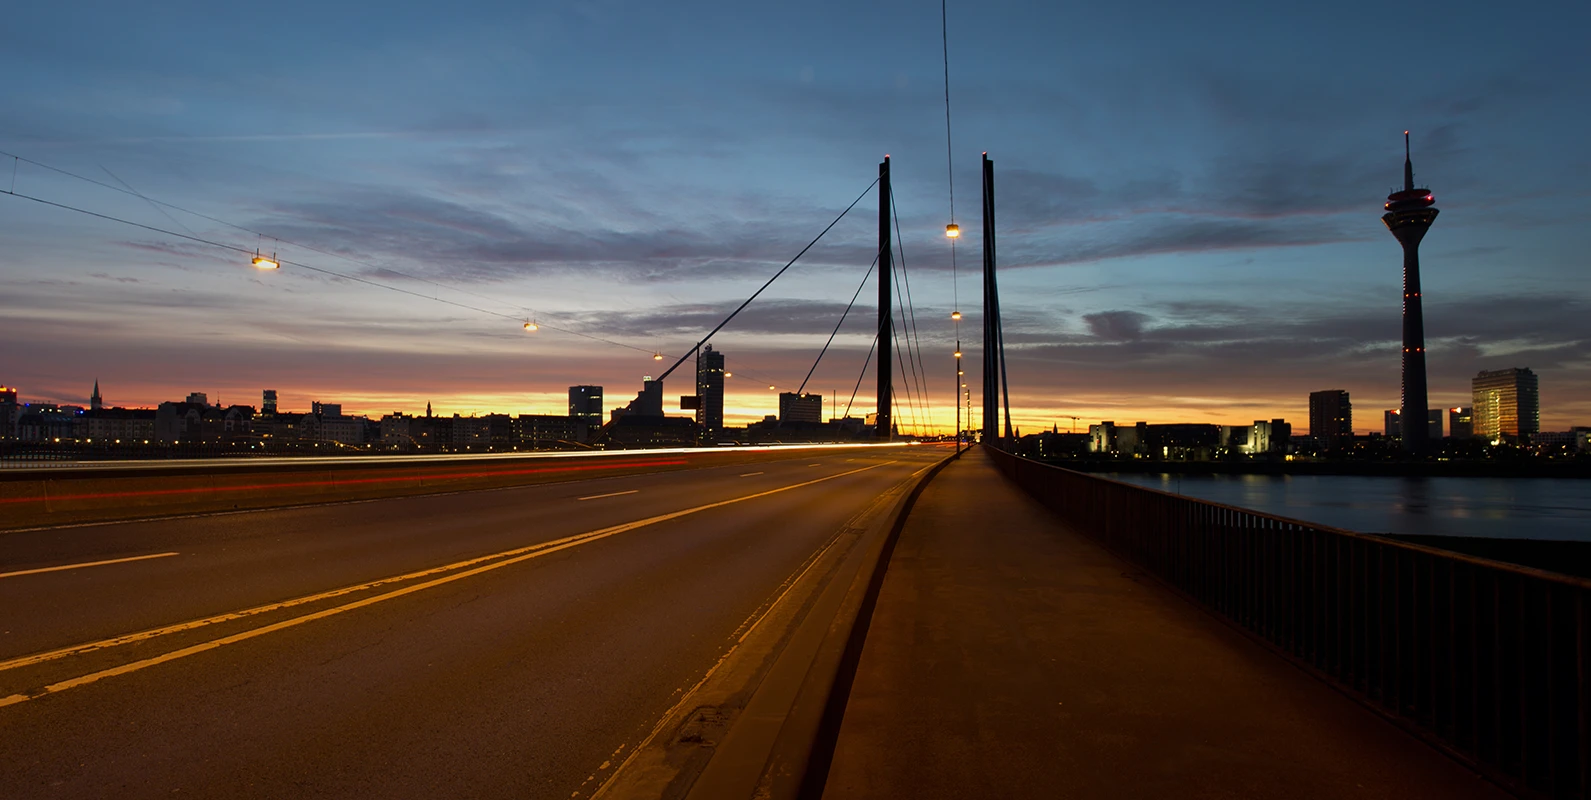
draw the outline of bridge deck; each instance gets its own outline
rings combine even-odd
[[[974,450],[936,476],[911,514],[889,565],[847,707],[825,793],[827,797],[1165,798],[1315,797],[1484,798],[1510,796],[1177,596],[1081,536],[1066,530]]]

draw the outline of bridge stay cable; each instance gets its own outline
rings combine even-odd
[[[911,429],[919,430],[918,411],[916,399],[912,388],[912,384],[909,380],[903,386],[906,401],[905,408],[907,420]],[[901,359],[901,335],[894,335],[892,339],[897,359]],[[892,382],[891,393],[892,403],[899,395]],[[909,368],[916,372],[910,363],[908,346],[906,359]]]
[[[918,390],[924,406],[924,410],[931,423],[932,417],[932,408],[927,385],[927,370],[920,343],[920,334],[915,317],[915,307],[912,298],[908,269],[904,253],[904,240],[901,234],[897,208],[892,194],[891,199],[891,211],[896,231],[896,239],[898,243],[900,269],[910,327],[910,335],[908,343],[908,353],[915,347],[917,365],[914,373],[919,383]]]
[[[667,378],[672,372],[697,352],[720,330],[759,296],[816,244],[855,207],[880,180],[882,175],[868,185],[851,203],[812,240],[739,306],[656,379],[660,382]]]
[[[849,311],[853,308],[861,292],[865,288],[867,283],[878,263],[881,255],[875,255],[873,262],[868,268],[853,297],[842,314],[833,331],[806,375],[796,393],[801,394],[832,343],[848,315]]]
[[[841,418],[848,418],[861,383],[865,378],[869,364],[870,366],[874,352],[876,351],[879,339],[879,331],[876,331],[871,343],[868,353],[864,360],[852,393],[848,401],[846,410]]]
[[[897,361],[907,364],[908,372],[900,377],[907,378],[903,386],[907,405],[906,411],[914,427],[917,422],[917,412],[916,395],[913,389],[917,373],[915,362],[912,357],[909,341],[909,330],[893,331],[891,338]],[[907,319],[902,296],[897,294],[897,308],[901,311],[902,320]],[[907,342],[903,356],[901,342],[904,337]],[[892,380],[891,393],[892,402],[896,395]],[[906,327],[903,323],[902,328]]]

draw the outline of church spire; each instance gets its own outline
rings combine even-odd
[[[92,409],[97,410],[103,408],[103,402],[99,384],[96,377],[92,394],[90,400]]]

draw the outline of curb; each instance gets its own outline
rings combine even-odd
[[[749,727],[777,725],[777,734],[771,738],[750,732],[735,738],[731,732],[689,790],[687,798],[751,797],[789,800],[821,796],[872,615],[895,545],[915,502],[935,475],[956,457],[950,454],[926,469],[884,518],[889,523],[875,527],[841,564],[834,579],[823,589],[801,628],[775,662],[764,681],[748,701],[740,723],[751,722]]]

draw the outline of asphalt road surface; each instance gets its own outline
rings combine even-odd
[[[760,463],[474,492],[0,534],[0,797],[587,797],[614,766],[726,652],[738,634],[854,515],[942,454],[936,447],[776,452]]]

